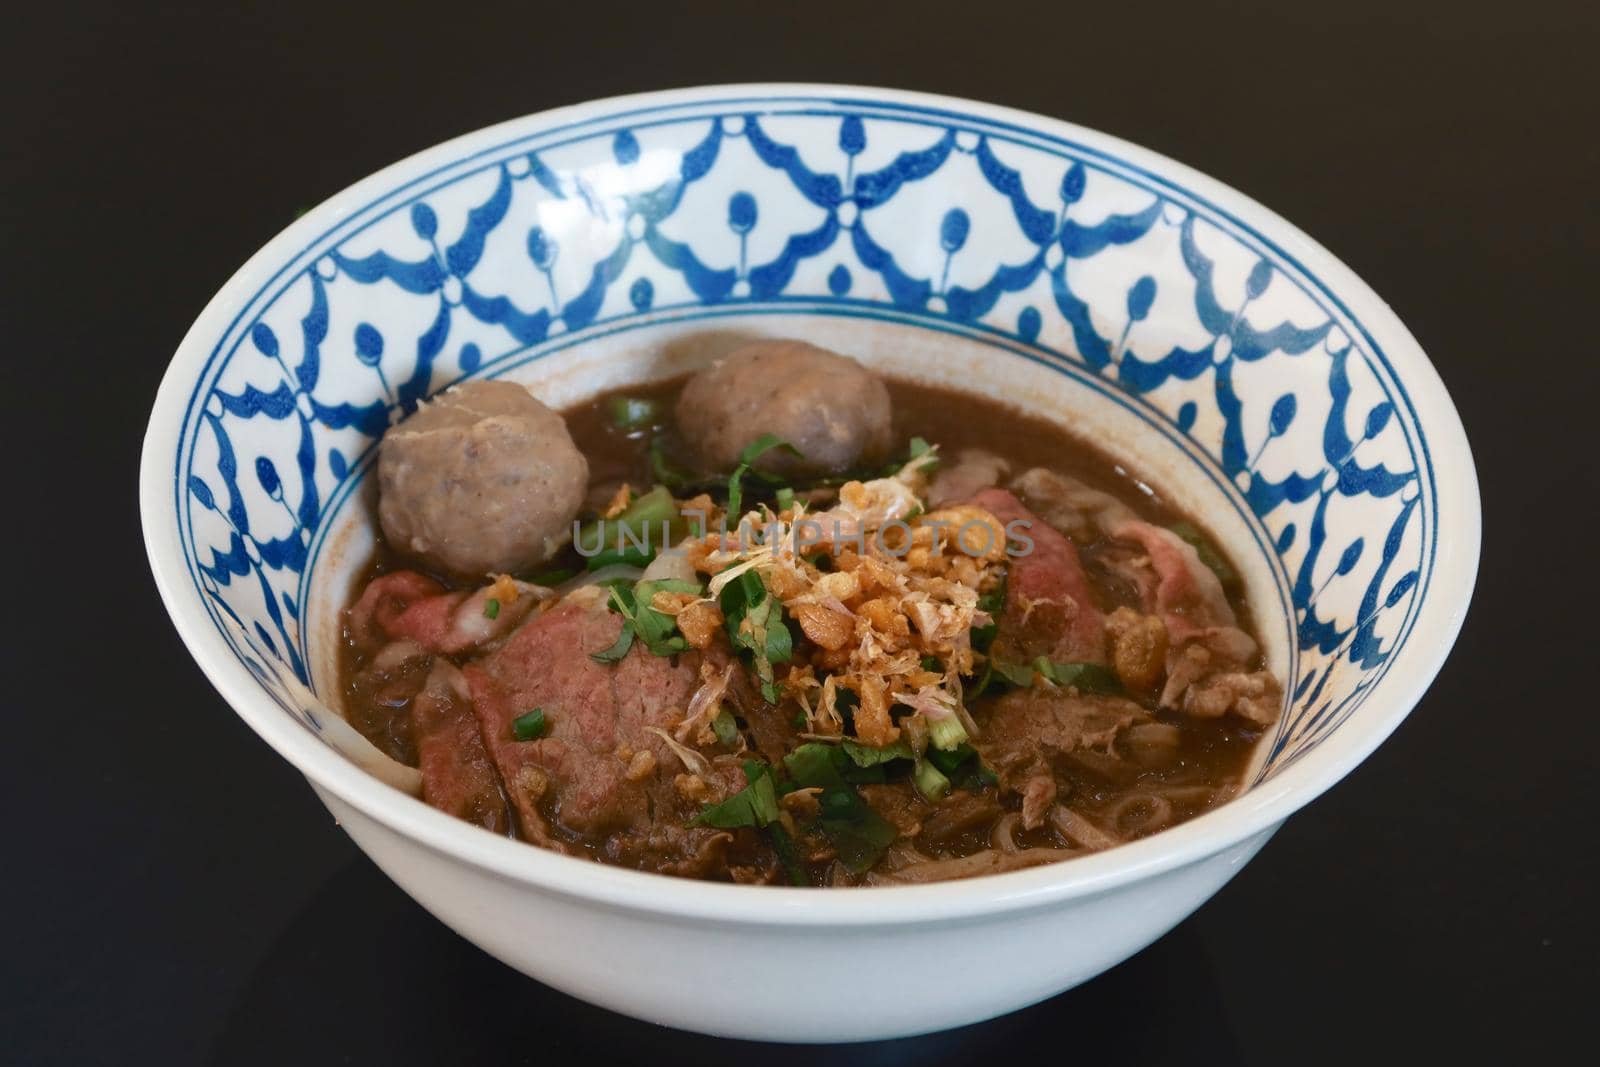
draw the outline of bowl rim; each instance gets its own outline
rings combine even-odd
[[[147,553],[160,596],[187,648],[211,683],[242,719],[313,784],[390,830],[438,854],[528,887],[630,910],[703,922],[804,927],[903,926],[1009,913],[1093,895],[1190,865],[1265,833],[1341,779],[1389,736],[1420,699],[1444,663],[1464,620],[1476,580],[1481,544],[1481,506],[1475,466],[1461,420],[1435,368],[1389,306],[1349,268],[1296,226],[1232,187],[1160,154],[1090,128],[1021,110],[951,96],[865,86],[813,83],[739,83],[681,88],[603,98],[513,118],[423,149],[345,188],[296,220],[249,258],[211,299],[182,339],[160,383],[142,448],[139,495]],[[174,483],[171,457],[178,444],[189,392],[215,337],[250,303],[252,293],[305,241],[403,182],[479,149],[553,125],[600,119],[618,110],[698,104],[749,96],[824,98],[853,103],[907,105],[1016,126],[1077,142],[1202,196],[1266,236],[1324,283],[1382,349],[1428,436],[1438,502],[1434,582],[1417,612],[1409,637],[1358,715],[1290,765],[1217,809],[1145,839],[1066,862],[958,881],[850,892],[708,883],[613,867],[562,855],[472,827],[383,782],[340,755],[283,711],[228,649],[189,582],[171,499]]]

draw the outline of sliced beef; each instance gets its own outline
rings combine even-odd
[[[979,717],[981,732],[977,745],[984,759],[999,772],[1004,788],[1027,795],[1033,780],[1062,766],[1080,766],[1073,754],[1105,755],[1114,752],[1112,745],[1120,733],[1136,723],[1150,722],[1153,717],[1136,703],[1123,697],[1079,693],[1075,690],[1044,687],[1011,691],[993,702]],[[1031,786],[1036,794],[1042,787]]]
[[[1105,662],[1104,620],[1095,603],[1077,550],[1068,539],[1020,503],[1008,490],[992,488],[977,493],[972,502],[990,512],[1010,531],[1017,528],[1033,543],[1029,552],[1011,557],[1005,598],[993,654],[1009,662],[1026,663],[1042,655],[1058,662]]]
[[[399,635],[395,628],[400,617],[415,603],[444,593],[444,587],[434,580],[416,572],[401,570],[382,575],[372,580],[347,612],[347,628],[352,639],[360,647],[375,647]]]
[[[512,820],[498,772],[488,756],[470,700],[467,684],[460,671],[447,661],[437,659],[428,675],[426,683],[413,702],[413,724],[426,803],[497,833],[508,834],[512,829]]]
[[[481,648],[511,632],[538,604],[547,591],[527,583],[504,579],[471,591],[445,592],[438,583],[415,572],[397,571],[374,580],[350,611],[349,624],[352,635],[369,642],[380,636],[411,641],[431,653],[457,654]]]
[[[1160,705],[1200,717],[1216,717],[1231,713],[1257,726],[1270,725],[1280,713],[1281,691],[1271,674],[1256,667],[1259,648],[1240,626],[1218,577],[1200,558],[1196,549],[1173,531],[1141,519],[1118,499],[1058,473],[1035,467],[1015,480],[1014,486],[1053,523],[1084,539],[1096,534],[1108,540],[1096,548],[1095,561],[1130,592],[1133,603],[1114,612],[1109,624],[1111,662],[1127,686],[1137,693],[1159,693]]]
[[[464,668],[486,745],[503,778],[525,832],[548,832],[582,841],[617,862],[674,873],[706,875],[717,860],[716,831],[684,828],[703,804],[724,798],[745,785],[735,758],[706,759],[692,783],[679,781],[688,772],[676,751],[660,733],[678,724],[699,682],[699,656],[657,657],[637,645],[617,664],[598,663],[590,656],[614,644],[622,621],[597,597],[575,596],[524,625],[502,647]],[[542,708],[548,725],[545,737],[522,742],[514,738],[512,721],[535,708]]]
[[[1073,478],[1045,468],[1032,468],[1012,481],[1011,487],[1031,509],[1056,529],[1084,544],[1094,541],[1098,532],[1121,521],[1137,518],[1132,510],[1113,495],[1093,488]]]
[[[1201,561],[1195,548],[1172,531],[1141,520],[1130,519],[1115,524],[1107,533],[1115,539],[1139,544],[1148,556],[1149,569],[1140,585],[1147,609],[1160,614],[1166,624],[1169,637],[1174,642],[1184,641],[1210,628],[1235,625],[1236,620],[1220,581],[1214,572]]]
[[[969,448],[960,450],[953,462],[947,461],[940,466],[929,487],[926,500],[931,509],[968,501],[985,488],[1000,484],[1010,468],[1009,463],[1000,456],[982,449]]]

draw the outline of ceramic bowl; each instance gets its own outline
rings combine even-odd
[[[403,889],[468,939],[536,979],[601,1005],[671,1026],[749,1038],[828,1041],[884,1037],[965,1024],[1053,995],[1124,959],[1180,921],[1236,873],[1287,817],[1347,773],[1398,725],[1436,674],[1460,627],[1477,572],[1480,505],[1468,443],[1440,379],[1410,334],[1366,284],[1300,231],[1234,190],[1158,155],[1080,126],[978,103],[888,90],[751,84],[598,101],[510,121],[423,152],[343,191],[274,238],[222,288],[181,343],[158,393],[143,451],[141,502],[150,560],[168,610],[199,665],[245,722],[304,774],[347,832]],[[705,884],[600,866],[495,836],[433,810],[340,718],[334,658],[340,607],[373,542],[370,469],[382,430],[426,397],[466,377],[526,381],[551,404],[574,402],[612,384],[677,374],[749,335],[804,336],[896,374],[975,389],[1057,420],[1122,460],[1224,539],[1242,570],[1270,663],[1285,681],[1286,711],[1262,744],[1243,795],[1219,809],[1147,839],[1067,863],[942,885],[834,891]]]

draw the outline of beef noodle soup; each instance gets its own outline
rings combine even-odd
[[[347,718],[389,756],[419,768],[426,802],[481,827],[570,855],[665,874],[748,883],[836,886],[912,883],[1012,870],[1101,850],[1189,819],[1235,795],[1258,737],[1280,715],[1280,685],[1264,668],[1237,574],[1215,541],[1130,474],[1060,428],[973,394],[878,378],[853,361],[798,341],[754,343],[687,379],[613,392],[558,414],[514,383],[470,383],[448,391],[388,431],[379,455],[381,543],[346,612],[341,681]]]

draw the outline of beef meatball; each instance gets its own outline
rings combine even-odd
[[[445,392],[384,434],[379,453],[379,519],[391,547],[436,569],[463,576],[524,571],[549,559],[570,537],[571,523],[583,503],[588,475],[587,463],[575,446],[561,416],[515,383],[486,381],[466,383]]]
[[[891,401],[885,384],[854,360],[801,341],[771,340],[750,343],[694,375],[681,393],[676,409],[679,428],[698,461],[708,470],[725,471],[736,465],[741,450],[764,433],[773,433],[795,446],[804,458],[776,449],[766,452],[755,465],[769,473],[788,476],[811,476],[841,472],[860,464],[885,459],[891,443]]]

